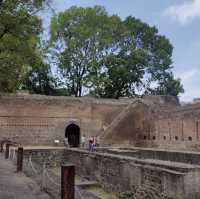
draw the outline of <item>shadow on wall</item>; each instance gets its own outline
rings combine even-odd
[[[152,110],[150,109],[148,105],[147,105],[142,102],[138,101],[133,104],[130,105],[121,113],[122,117],[118,116],[117,117],[116,121],[106,130],[105,135],[103,139],[103,143],[108,144],[127,144],[142,145],[142,141],[144,140],[144,136],[148,138],[151,136],[151,132],[154,132],[155,127],[154,122]]]

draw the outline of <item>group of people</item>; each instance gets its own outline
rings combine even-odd
[[[89,151],[94,152],[96,147],[100,146],[99,145],[99,136],[93,136],[89,137],[88,141],[86,137],[84,134],[81,138],[81,144],[82,148],[86,148],[87,147],[86,144],[86,139],[88,143],[88,147]]]
[[[84,135],[82,135],[81,138],[81,148],[89,148],[87,149],[91,152],[94,152],[97,146],[98,147],[100,144],[100,137],[98,136],[93,136],[87,137]],[[73,147],[72,143],[71,146],[67,137],[65,137],[64,140],[64,145],[67,147]]]

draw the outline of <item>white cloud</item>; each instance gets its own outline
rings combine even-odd
[[[172,17],[174,19],[183,25],[187,23],[196,18],[200,17],[200,0],[189,0],[187,1],[186,1],[182,4],[178,5],[174,5],[170,7],[165,11],[165,15]]]
[[[184,93],[180,95],[180,100],[186,102],[193,102],[191,101],[195,98],[200,98],[200,93],[199,86],[200,82],[199,78],[200,70],[197,68],[191,68],[191,70],[187,70],[184,72],[178,72],[175,76],[181,78],[181,82],[183,85],[185,91]]]
[[[181,78],[182,82],[185,82],[192,79],[193,77],[199,74],[199,71],[197,69],[193,69],[189,71],[185,71],[187,72],[181,74],[179,77]]]

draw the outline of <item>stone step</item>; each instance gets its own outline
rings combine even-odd
[[[82,188],[95,187],[99,187],[100,186],[98,182],[96,181],[85,181],[81,182],[77,182],[76,185],[77,186]]]

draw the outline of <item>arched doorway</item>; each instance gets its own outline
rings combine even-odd
[[[80,143],[80,129],[78,125],[74,124],[71,124],[67,126],[65,132],[65,136],[68,140],[68,143],[70,147],[79,147]]]

